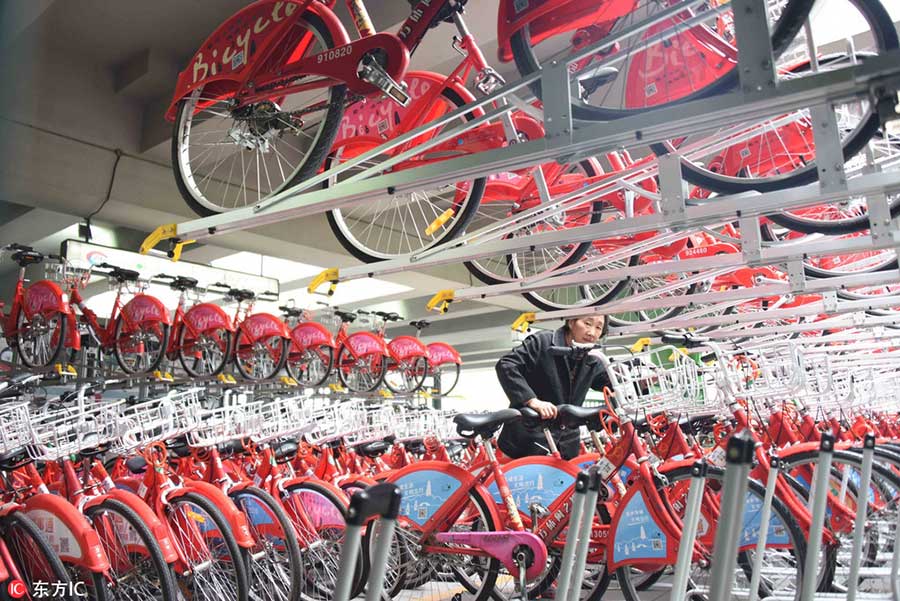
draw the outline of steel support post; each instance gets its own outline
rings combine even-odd
[[[581,517],[581,521],[578,525],[578,538],[572,570],[573,570],[568,590],[563,598],[566,601],[578,601],[584,577],[584,573],[591,536],[592,526],[601,485],[605,487],[605,483],[601,477],[597,466],[592,466],[588,471],[589,479]]]
[[[893,601],[900,601],[900,554],[895,550],[893,554],[891,565],[890,577],[892,596]],[[897,511],[897,517],[896,526],[894,531],[895,533],[900,532],[900,511]],[[895,540],[895,545],[897,544]]]
[[[758,0],[732,0],[735,33],[738,49],[738,62],[741,90],[746,94],[762,94],[774,92],[776,81],[766,2]]]
[[[336,578],[334,596],[334,601],[349,601],[351,589],[354,581],[361,543],[362,525],[347,525],[345,526],[344,539],[344,543],[341,550],[340,563],[340,567]]]
[[[588,472],[582,471],[576,479],[569,521],[568,536],[563,551],[557,583],[557,589],[564,600],[569,587],[575,556],[575,551],[585,500],[589,479]]]
[[[686,505],[685,516],[683,522],[682,536],[679,542],[679,546],[672,586],[670,601],[683,601],[692,563],[694,547],[698,525],[708,467],[706,462],[701,460],[694,463],[691,469],[691,480]]]
[[[747,492],[750,472],[754,455],[754,441],[748,431],[741,431],[730,438],[726,452],[726,470],[719,514],[725,516],[734,516],[734,519],[721,520],[717,527],[714,543],[710,579],[710,598],[719,601],[728,601],[731,597],[731,592],[734,582],[734,573],[737,563],[737,553],[742,525],[742,520],[737,517],[742,516]]]
[[[759,534],[752,569],[749,587],[749,594],[748,601],[757,601],[759,594],[759,588],[763,559],[767,542],[768,529],[771,515],[771,508],[781,462],[776,457],[771,457],[763,505],[761,510]]]
[[[814,601],[818,574],[818,561],[821,548],[824,523],[827,506],[827,498],[829,491],[829,482],[834,446],[834,436],[829,433],[823,433],[821,437],[819,455],[814,474],[811,495],[812,504],[811,509],[812,519],[809,532],[809,537],[800,596],[800,601]]]
[[[383,518],[369,526],[377,528],[375,547],[371,561],[365,597],[365,601],[380,601],[383,597],[384,582],[388,560],[392,548],[391,543],[397,523],[397,519]]]
[[[862,554],[863,537],[866,529],[868,499],[875,445],[875,436],[870,432],[864,437],[863,448],[862,470],[857,497],[857,509],[854,527],[848,582],[847,601],[855,601],[858,588],[858,577]]]

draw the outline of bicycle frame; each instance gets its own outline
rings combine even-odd
[[[22,311],[29,320],[36,314],[51,315],[57,313],[63,314],[68,323],[65,345],[74,350],[80,350],[80,338],[77,333],[76,318],[67,297],[58,284],[49,280],[41,280],[25,287],[25,267],[20,267],[9,312],[5,316],[0,310],[0,325],[7,340],[14,341],[18,333],[18,320]]]

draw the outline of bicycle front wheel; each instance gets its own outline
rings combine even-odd
[[[297,535],[286,512],[272,496],[258,487],[247,487],[229,495],[247,519],[254,542],[254,547],[250,550],[251,560],[250,564],[251,592],[254,600],[267,601],[292,601],[299,600],[303,576],[303,568]]]
[[[0,519],[0,533],[13,565],[6,568],[24,582],[29,598],[35,598],[35,582],[58,582],[68,584],[71,580],[64,565],[46,537],[30,518],[18,511],[14,511]]]
[[[101,503],[86,509],[85,514],[97,533],[111,564],[111,578],[108,582],[109,594],[114,598],[154,601],[175,601],[178,597],[172,568],[167,564],[157,541],[148,527],[130,507],[116,499],[107,499]]]
[[[189,492],[169,502],[166,513],[167,521],[175,544],[183,558],[184,564],[181,568],[180,579],[181,588],[188,592],[188,596],[195,601],[219,601],[223,599],[235,599],[239,601],[249,601],[249,580],[244,556],[225,517],[213,503],[201,495],[193,492]]]

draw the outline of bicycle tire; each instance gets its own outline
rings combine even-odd
[[[346,94],[346,85],[336,85],[329,88],[329,104],[319,136],[293,175],[288,178],[270,194],[276,194],[298,184],[315,175],[321,167],[330,148],[336,137],[344,109],[344,101]],[[185,180],[189,179],[193,180],[193,174],[184,174],[181,161],[183,150],[180,145],[190,97],[186,97],[178,102],[171,148],[171,158],[177,187],[188,206],[199,216],[204,217],[226,212],[228,208],[214,205],[205,199],[199,199],[193,194]],[[328,28],[320,17],[311,11],[306,11],[301,18],[310,28],[314,29],[326,50],[335,47],[334,40]]]
[[[15,341],[17,346],[19,360],[27,367],[34,369],[39,368],[48,367],[58,362],[63,349],[69,324],[65,316],[61,313],[55,314],[59,320],[57,339],[51,348],[47,359],[43,361],[34,361],[21,349],[26,348],[24,344],[24,331],[22,325],[27,318],[24,311],[20,311],[17,320]]]
[[[302,385],[309,387],[317,387],[322,385],[328,378],[332,371],[334,363],[334,350],[330,345],[322,344],[315,347],[306,349],[302,354],[299,361],[291,361],[291,353],[289,351],[285,366],[286,371],[291,377]],[[308,373],[308,360],[306,363],[307,369],[300,369],[304,362],[303,360],[310,352],[322,359],[323,368],[322,373],[318,378],[312,379],[303,378],[304,373]]]
[[[19,576],[25,583],[34,599],[33,583],[37,580],[66,583],[71,582],[70,577],[64,565],[46,537],[34,522],[20,511],[14,511],[0,518],[0,532],[14,564],[15,568]],[[36,554],[35,558],[44,563],[39,566],[47,571],[41,573],[40,578],[35,578],[31,568],[16,546],[12,544],[10,540],[14,532],[18,532],[29,541],[30,553]],[[70,601],[72,597],[65,597]]]
[[[412,381],[412,386],[408,389],[393,385],[388,377],[390,370],[390,365],[386,365],[383,377],[383,381],[386,387],[394,394],[411,394],[420,389],[423,385],[429,369],[427,357],[423,356],[413,358],[414,365],[409,368],[416,371],[416,375]],[[399,365],[388,359],[393,365]],[[403,367],[398,369],[406,371]]]
[[[166,352],[171,332],[170,326],[162,322],[157,322],[161,330],[159,346],[159,350],[157,354],[147,367],[141,370],[133,370],[127,365],[119,344],[120,337],[122,336],[122,330],[126,325],[124,320],[121,315],[117,319],[115,328],[113,348],[113,353],[118,364],[125,373],[130,375],[151,373],[158,368]],[[139,328],[145,324],[138,324]]]
[[[291,342],[289,339],[279,338],[280,342],[280,355],[277,361],[274,362],[271,368],[260,377],[255,375],[246,369],[239,357],[240,350],[239,345],[241,338],[241,329],[239,328],[235,336],[236,344],[234,355],[234,365],[242,377],[248,380],[267,380],[275,377],[285,364]]]
[[[251,534],[259,547],[271,551],[283,545],[287,553],[288,581],[289,586],[287,596],[283,597],[273,589],[267,589],[267,583],[273,586],[278,586],[278,579],[273,577],[276,572],[265,572],[269,577],[265,579],[263,569],[257,565],[251,556],[251,592],[255,598],[262,599],[293,601],[299,601],[303,575],[303,567],[300,549],[296,534],[287,514],[279,502],[267,492],[257,486],[250,486],[229,493],[229,496],[246,517]],[[243,497],[251,498],[264,507],[266,512],[271,514],[262,516],[261,523],[271,528],[276,523],[280,531],[273,542],[272,536],[258,533],[254,512],[245,508],[242,502]],[[259,542],[260,537],[266,537],[265,541]],[[253,553],[258,550],[254,546]]]
[[[900,490],[900,478],[890,469],[879,463],[879,461],[890,463],[895,469],[900,467],[896,457],[892,454],[888,455],[881,454],[872,465],[872,477],[880,479],[890,483],[896,490]],[[818,449],[794,454],[782,459],[784,463],[784,473],[788,474],[790,470],[805,464],[817,465],[819,458]],[[848,449],[850,450],[834,451],[832,457],[833,465],[837,463],[851,466],[855,469],[862,470],[862,454],[860,449]],[[834,585],[834,578],[836,571],[836,561],[835,559],[826,575],[824,582],[820,583],[818,590],[830,590]],[[834,555],[836,559],[838,549],[834,548]],[[869,519],[873,520],[870,511]],[[808,499],[808,489],[806,495]]]
[[[584,307],[600,306],[616,298],[630,283],[629,279],[625,278],[620,280],[598,298],[586,299],[590,295],[589,286],[574,286],[571,288],[579,288],[582,301],[574,304],[565,304],[553,301],[543,296],[541,292],[524,292],[523,296],[530,303],[536,307],[544,311],[552,311]],[[629,257],[627,266],[631,267],[639,264],[639,253]]]
[[[731,71],[703,88],[675,101],[649,107],[642,107],[631,109],[620,109],[605,107],[588,106],[572,103],[572,115],[574,119],[582,121],[609,121],[614,120],[667,106],[672,106],[721,94],[737,87],[739,83],[737,65]],[[814,0],[790,0],[772,29],[771,38],[774,56],[778,57],[797,34],[811,10]],[[510,41],[512,53],[517,69],[522,76],[526,77],[542,69],[531,42],[530,26],[526,25],[512,34]],[[541,100],[542,96],[541,80],[530,84],[531,91]]]
[[[493,274],[497,273],[479,266],[481,260],[465,261],[464,266],[478,280],[488,285],[494,285],[520,279],[523,275],[517,275],[515,267],[514,254],[504,256],[509,278],[502,279]],[[592,246],[593,241],[586,241],[574,245],[573,250],[557,265],[543,273],[551,273],[556,270],[570,266],[580,261]],[[603,217],[602,213],[604,204],[600,202],[590,202],[590,225],[602,221]],[[579,161],[578,165],[585,171],[586,177],[593,177],[598,175],[591,160]],[[487,206],[492,203],[483,203],[480,208]],[[548,249],[539,249],[538,252],[544,252]],[[477,221],[478,214],[472,221]]]
[[[243,551],[237,542],[228,521],[214,503],[201,494],[194,492],[188,492],[168,502],[166,517],[175,545],[181,545],[178,534],[177,524],[173,524],[175,513],[179,505],[187,504],[196,506],[205,512],[217,530],[224,546],[221,550],[226,551],[232,560],[225,562],[229,567],[229,571],[234,575],[234,591],[236,601],[249,601],[249,592],[250,588],[249,577]],[[211,601],[217,601],[222,597],[204,597],[204,589],[196,580],[190,581],[184,580],[179,586],[188,587],[195,586],[192,597],[196,601],[207,599]],[[222,591],[213,591],[213,595]],[[200,521],[195,516],[194,521]]]
[[[149,600],[177,601],[178,593],[173,571],[165,560],[161,549],[154,535],[134,510],[124,503],[118,500],[110,498],[97,505],[91,506],[85,510],[85,515],[92,524],[96,523],[96,514],[103,512],[111,512],[119,515],[136,532],[141,543],[148,553],[151,567],[158,580],[156,584],[158,593],[154,592],[143,598]],[[123,593],[119,587],[125,582],[130,586],[134,586],[134,578],[120,578],[118,574],[107,585],[113,587],[111,594],[117,598]],[[100,530],[95,526],[101,541],[112,565],[116,565],[116,560],[110,553],[110,546]],[[135,590],[130,588],[124,594],[127,599],[140,599]]]
[[[808,184],[818,180],[818,169],[816,161],[812,161],[799,169],[778,176],[766,176],[752,180],[745,178],[717,174],[682,157],[681,164],[684,179],[693,184],[721,194],[735,194],[748,191],[768,192]],[[900,47],[897,32],[887,11],[878,0],[847,0],[857,8],[868,23],[875,42],[882,53]],[[822,233],[832,235],[851,233],[868,227],[868,217],[864,216],[858,219],[840,223],[817,222],[818,226],[809,221],[783,214],[772,214],[766,216],[776,223],[803,233]],[[848,160],[859,152],[880,128],[880,121],[876,111],[870,106],[868,115],[842,143],[844,160]],[[659,157],[670,151],[665,144],[655,143],[649,146]],[[891,208],[892,214],[900,213],[900,203],[895,202]]]
[[[806,542],[802,531],[785,504],[778,497],[773,497],[772,504],[772,515],[780,520],[785,526],[789,537],[792,542],[798,575],[797,582],[802,581],[802,571],[806,554]],[[631,579],[632,573],[627,565],[616,569],[616,578],[623,595],[627,601],[640,601],[642,592],[647,596],[648,591],[638,591]],[[685,466],[666,473],[665,475],[670,484],[691,478],[691,466]],[[748,494],[752,494],[761,499],[765,497],[765,486],[754,480],[749,480]],[[707,478],[719,481],[724,480],[724,471],[710,466]],[[747,566],[740,565],[749,579]],[[799,599],[799,586],[795,594]],[[665,491],[659,492],[665,499]],[[747,551],[740,554],[745,555]]]
[[[453,224],[435,241],[422,247],[416,251],[409,250],[409,252],[417,252],[438,246],[452,240],[460,235],[464,231],[475,216],[485,190],[486,178],[478,178],[471,181],[471,187],[469,198],[460,214],[453,218]],[[357,259],[365,263],[373,263],[392,258],[399,255],[388,256],[382,253],[383,257],[373,253],[371,248],[362,248],[351,240],[346,232],[342,230],[338,219],[343,220],[340,209],[335,209],[327,212],[327,220],[333,233],[344,249]],[[456,108],[463,107],[466,103],[460,95],[451,89],[445,89],[440,93]],[[475,115],[469,112],[462,117],[467,121],[475,120]],[[329,182],[323,182],[323,188],[329,188]],[[329,168],[327,159],[325,168]]]
[[[213,328],[221,331],[220,336],[224,339],[225,347],[222,351],[222,357],[214,365],[210,364],[212,369],[208,372],[202,372],[196,369],[198,361],[202,359],[195,356],[189,358],[186,353],[186,348],[185,339],[188,333],[187,327],[182,325],[179,332],[177,355],[184,370],[190,375],[195,378],[207,376],[214,376],[220,374],[224,369],[231,351],[234,337],[232,331],[222,328]],[[207,336],[212,329],[200,332],[198,338]],[[197,344],[195,340],[193,344]],[[202,356],[203,351],[200,351]]]
[[[327,487],[312,480],[308,480],[287,486],[282,493],[282,504],[300,538],[301,553],[304,557],[304,582],[300,597],[305,601],[332,601],[335,583],[334,579],[339,569],[341,536],[336,536],[333,528],[322,527],[339,520],[342,526],[346,523],[347,502]],[[354,583],[351,589],[351,598],[358,596],[364,588],[367,575],[367,570],[361,554],[354,576]],[[313,532],[305,531],[305,520],[291,517],[296,511],[303,511],[307,520],[312,520]],[[322,573],[325,577],[315,577],[314,569],[322,567]],[[315,508],[320,511],[311,518],[308,509]],[[316,523],[315,519],[328,520]]]
[[[471,601],[485,601],[493,595],[500,568],[500,562],[495,558],[485,558],[485,572],[480,585],[475,591],[472,583],[467,580],[469,575],[457,566],[449,566],[450,573],[471,597]],[[485,499],[477,490],[473,489],[468,492],[469,501],[477,507],[480,518],[484,520],[484,532],[498,532],[498,525],[494,523],[489,508],[489,503],[493,503],[493,499]],[[399,592],[404,584],[408,581],[412,584],[418,584],[420,574],[405,575],[406,567],[402,565],[400,569],[401,574],[391,592]],[[370,549],[374,543],[371,533],[367,532],[364,542]],[[398,522],[395,537],[398,542],[403,535],[403,530]],[[403,551],[411,555],[413,551],[408,548]],[[407,567],[413,558],[409,557],[406,563]],[[415,562],[416,566],[423,562]],[[389,594],[386,590],[383,594]]]
[[[377,361],[379,366],[375,375],[370,378],[369,383],[359,387],[355,383],[351,386],[350,373],[358,368],[357,363],[350,354],[350,350],[345,346],[341,346],[338,355],[337,362],[338,376],[342,385],[349,390],[355,392],[372,392],[378,388],[383,381],[386,368],[387,357],[371,353],[367,355],[363,355],[358,359],[363,359],[367,357],[372,357],[371,361],[373,364]],[[345,360],[350,360],[350,367],[345,371],[342,367]]]

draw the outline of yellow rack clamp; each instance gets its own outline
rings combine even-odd
[[[427,302],[426,307],[428,311],[432,311],[436,310],[442,314],[448,312],[450,303],[454,300],[455,294],[453,289],[446,289],[440,291],[436,294]]]
[[[297,381],[293,378],[288,376],[281,376],[279,380],[283,385],[290,387],[295,387],[299,385]]]
[[[146,237],[140,247],[140,254],[146,254],[152,249],[156,247],[161,241],[178,237],[177,236],[177,224],[166,224],[158,227]]]
[[[451,218],[455,213],[454,209],[451,208],[446,210],[433,221],[424,231],[425,235],[431,236]]]
[[[536,314],[533,312],[526,312],[519,315],[512,325],[510,329],[523,333],[527,332],[531,325],[536,320]]]
[[[176,243],[173,249],[169,254],[169,255],[173,262],[178,262],[180,259],[183,251],[183,247],[190,244],[193,244],[197,241],[193,240],[187,240],[185,241],[181,241]]]
[[[637,340],[630,348],[633,353],[638,353],[643,351],[647,347],[651,345],[652,341],[650,337],[645,337]]]
[[[308,287],[308,292],[311,294],[316,293],[317,288],[327,282],[331,282],[327,294],[328,296],[332,296],[335,292],[337,283],[339,282],[339,268],[330,268],[324,270],[314,278]]]

